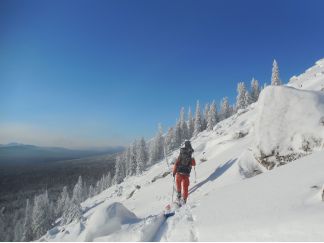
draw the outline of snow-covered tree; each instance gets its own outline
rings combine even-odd
[[[92,197],[96,195],[96,191],[94,187],[91,185],[89,187],[89,197]]]
[[[61,216],[64,210],[67,206],[69,203],[70,199],[68,191],[66,186],[64,186],[60,195],[57,201],[57,203],[55,211],[55,217],[57,218]]]
[[[221,120],[223,120],[227,118],[231,115],[231,111],[230,106],[228,101],[228,97],[224,97],[221,102],[220,104],[221,110],[220,114]]]
[[[182,141],[181,136],[181,124],[180,120],[178,120],[176,121],[175,136],[175,147],[179,147],[180,146]]]
[[[79,176],[78,180],[76,184],[73,189],[72,199],[79,203],[79,204],[83,201],[85,200],[84,186],[83,185],[82,176]]]
[[[197,101],[196,108],[195,118],[194,125],[194,136],[197,136],[202,130],[202,120],[200,106],[199,101]]]
[[[164,141],[162,125],[160,123],[158,127],[158,132],[154,140],[155,146],[155,162],[164,158]]]
[[[115,169],[115,173],[114,182],[115,184],[119,184],[123,181],[124,177],[123,176],[124,172],[123,174],[122,158],[121,156],[117,156],[116,158]]]
[[[216,124],[218,120],[217,113],[217,109],[215,101],[214,100],[210,106],[210,109],[208,113],[207,120],[207,130],[209,131],[213,130],[213,128]]]
[[[251,102],[253,103],[257,101],[260,93],[260,89],[258,80],[257,80],[253,78],[251,82]]]
[[[252,100],[250,93],[247,91],[245,93],[245,108],[249,105],[253,103]]]
[[[205,105],[204,112],[204,116],[202,120],[202,130],[205,130],[207,127],[208,119],[208,115],[210,108],[209,104],[208,103]]]
[[[31,226],[32,228],[33,234],[35,238],[39,238],[44,234],[45,234],[47,230],[51,227],[51,221],[50,216],[48,212],[50,211],[50,205],[48,196],[48,192],[46,191],[45,193],[35,196],[34,201],[32,216],[32,222]]]
[[[63,214],[61,220],[61,225],[68,224],[76,220],[80,220],[82,216],[82,209],[80,203],[76,201],[76,199],[72,197],[72,199],[71,199],[63,212]]]
[[[32,225],[32,207],[31,207],[29,199],[26,200],[26,205],[24,219],[23,228],[23,232],[22,236],[21,241],[26,241],[24,242],[31,241],[35,238],[34,237],[31,225]]]
[[[136,173],[137,164],[136,160],[137,156],[137,149],[138,143],[136,139],[130,147],[130,151],[129,164],[128,163],[129,169],[128,167],[129,172],[128,175],[135,175]]]
[[[137,166],[136,170],[136,174],[140,174],[143,172],[147,165],[148,157],[147,146],[144,138],[141,138],[141,139],[138,144],[137,149],[137,151],[136,156],[137,154],[136,161]]]
[[[188,116],[188,139],[191,139],[192,135],[193,137],[194,131],[194,119],[192,115],[191,107],[189,107]]]
[[[273,63],[272,74],[271,81],[271,85],[281,85],[281,81],[279,77],[279,68],[277,63],[275,59],[274,59]]]
[[[237,86],[237,93],[236,104],[236,108],[237,110],[246,108],[247,107],[247,103],[246,96],[247,90],[246,90],[244,82],[239,82]]]
[[[176,148],[175,143],[175,136],[173,127],[169,128],[169,129],[165,138],[165,145],[166,153],[170,153],[172,151]]]
[[[185,119],[185,111],[184,107],[182,107],[180,113],[180,123],[181,139],[181,143],[187,139],[188,139],[189,135],[188,136],[189,130],[188,132],[188,127],[187,123]]]

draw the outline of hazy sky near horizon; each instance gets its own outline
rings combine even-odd
[[[126,145],[134,139],[142,136],[149,138],[154,135],[159,121],[165,129],[173,125],[182,106],[194,108],[197,99],[203,104],[214,99],[219,103],[222,97],[228,96],[232,104],[235,100],[237,82],[242,81],[249,85],[252,77],[269,84],[273,58],[278,60],[282,79],[285,83],[293,75],[303,72],[324,56],[324,20],[323,15],[324,1],[251,1],[192,1],[188,0],[174,1],[99,1],[51,0],[47,1],[3,0],[0,4],[0,143],[18,142],[42,145],[73,147],[87,147],[117,145]]]

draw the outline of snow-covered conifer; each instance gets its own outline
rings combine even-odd
[[[189,107],[188,116],[188,139],[191,139],[192,135],[193,137],[194,129],[194,119],[192,115],[191,107]]]
[[[31,226],[32,224],[32,207],[31,207],[29,199],[26,200],[26,205],[24,218],[23,227],[23,232],[22,236],[21,241],[26,241],[24,242],[31,241],[34,239],[32,228]]]
[[[181,136],[182,132],[181,131],[181,124],[180,120],[178,120],[176,121],[175,136],[175,146],[178,147],[180,146],[182,141]]]
[[[196,108],[195,118],[194,125],[194,136],[197,136],[202,130],[202,122],[200,106],[199,101],[197,101]]]
[[[244,82],[239,82],[237,86],[237,93],[236,104],[236,108],[237,110],[246,108],[247,104],[246,97],[246,91],[247,93]]]
[[[213,128],[216,124],[218,120],[217,115],[217,110],[215,101],[213,101],[210,107],[210,109],[208,113],[207,120],[207,130],[209,131],[213,130]]]
[[[279,68],[277,63],[275,59],[274,59],[273,63],[272,74],[271,81],[271,85],[281,85],[281,81],[279,75]]]
[[[84,188],[82,178],[82,176],[79,176],[78,180],[76,184],[73,189],[72,199],[76,200],[76,202],[81,203],[84,199],[85,201]]]
[[[257,101],[260,93],[260,89],[258,80],[257,80],[253,78],[251,82],[251,102],[253,103]]]
[[[250,93],[246,90],[245,95],[245,108],[251,104],[252,102],[253,104],[252,99]]]
[[[223,120],[227,118],[231,115],[230,106],[228,101],[228,97],[224,97],[222,100],[220,105],[221,109],[220,116],[222,121]]]
[[[187,123],[185,119],[185,111],[184,107],[182,107],[180,113],[180,123],[181,139],[181,144],[184,140],[188,139],[189,135],[188,136],[189,130],[188,132],[188,127]]]
[[[137,151],[136,155],[137,155],[136,161],[137,163],[136,174],[140,174],[143,172],[147,165],[148,157],[147,148],[146,143],[144,138],[141,138],[137,147]]]
[[[66,186],[64,186],[60,195],[57,201],[57,203],[55,211],[55,217],[57,218],[61,216],[63,212],[63,211],[69,203],[70,199],[68,191]]]
[[[32,216],[32,223],[31,225],[34,237],[37,238],[41,237],[50,227],[51,225],[51,221],[50,216],[48,212],[50,211],[50,205],[48,196],[48,192],[46,191],[45,193],[35,196],[34,201]]]
[[[116,158],[115,167],[115,172],[114,183],[116,184],[120,184],[123,180],[124,179],[123,174],[122,158],[121,156],[117,156]]]
[[[203,130],[207,129],[208,117],[208,115],[210,108],[209,104],[207,103],[204,108],[204,116],[202,120],[202,130]]]
[[[166,153],[168,153],[172,151],[176,148],[175,143],[175,139],[174,130],[172,126],[168,131],[165,139]]]

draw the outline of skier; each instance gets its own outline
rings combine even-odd
[[[191,145],[190,141],[187,140],[184,147],[180,149],[180,154],[175,164],[174,163],[173,173],[173,177],[175,177],[177,193],[177,198],[179,202],[181,202],[186,203],[188,196],[188,188],[190,183],[189,178],[192,167],[192,166],[196,166],[196,164],[195,159],[191,156],[194,151]],[[182,201],[181,198],[181,190],[182,192]]]

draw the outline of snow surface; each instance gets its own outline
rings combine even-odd
[[[164,207],[171,202],[173,187],[173,178],[170,174],[162,178],[163,173],[172,171],[164,160],[151,167],[140,176],[127,177],[123,183],[109,188],[100,194],[81,203],[84,210],[83,221],[55,227],[39,240],[48,241],[324,241],[324,231],[322,226],[324,221],[324,203],[321,197],[321,189],[324,184],[324,156],[323,145],[313,147],[313,153],[292,162],[269,171],[257,162],[255,156],[259,147],[266,151],[276,149],[282,153],[287,153],[292,150],[299,151],[303,136],[312,136],[323,139],[323,125],[319,122],[324,110],[323,94],[319,92],[300,90],[290,87],[269,87],[262,92],[259,102],[217,124],[211,132],[204,131],[191,141],[195,151],[194,156],[197,162],[196,171],[192,171],[188,203],[176,211],[176,215],[165,220],[162,214]],[[168,156],[168,161],[174,161],[180,151],[176,151]],[[310,77],[309,82],[318,90],[321,80],[313,81]]]

